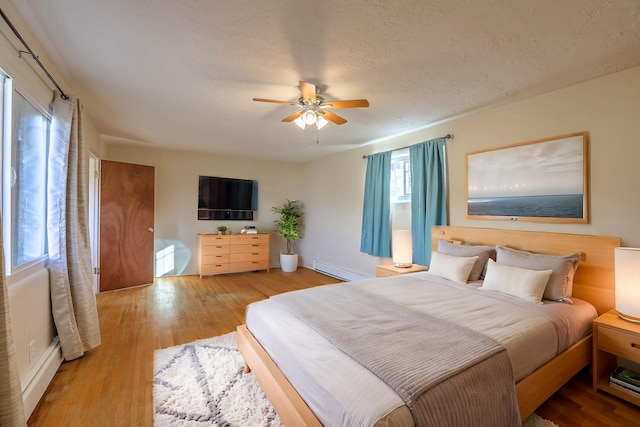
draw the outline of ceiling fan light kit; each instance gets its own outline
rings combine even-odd
[[[308,111],[294,120],[295,124],[302,129],[305,129],[307,125],[311,126],[315,124],[318,129],[322,129],[328,122],[328,121],[319,115],[311,111]],[[312,114],[305,114],[310,113]]]
[[[338,125],[345,124],[347,120],[328,110],[328,108],[355,108],[368,107],[369,103],[366,99],[339,101],[327,101],[317,93],[318,89],[314,84],[302,81],[299,82],[302,94],[297,103],[286,101],[282,101],[259,98],[253,98],[254,101],[298,106],[299,110],[283,119],[282,122],[293,122],[302,129],[315,125],[319,130],[323,127],[330,121]]]
[[[317,118],[315,112],[310,110],[306,110],[302,115],[302,119],[307,125],[311,125],[315,123]]]

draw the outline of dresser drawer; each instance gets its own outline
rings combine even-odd
[[[201,275],[208,275],[213,274],[228,273],[229,271],[229,263],[227,262],[225,263],[219,263],[204,265],[201,266]]]
[[[223,254],[228,254],[229,252],[229,246],[227,245],[210,245],[206,246],[202,246],[201,250],[201,254],[203,258],[206,256],[210,255]]]
[[[231,243],[233,245],[240,245],[260,243],[261,244],[269,244],[269,234],[243,234],[241,235],[235,235]]]
[[[203,255],[201,259],[201,262],[203,266],[211,264],[228,263],[230,259],[228,252],[223,254]]]
[[[230,235],[201,235],[202,243],[203,246],[216,245],[229,245],[230,241]]]
[[[268,269],[268,260],[259,260],[236,262],[231,262],[228,267],[230,268],[229,272],[237,272],[246,271],[261,270]]]
[[[230,253],[258,252],[265,252],[269,250],[269,242],[262,243],[256,242],[257,243],[238,244],[234,244],[230,246]]]
[[[636,334],[632,334],[610,328],[598,326],[597,339],[597,348],[612,353],[635,362],[640,363],[640,337]]]
[[[230,260],[231,262],[258,261],[266,261],[269,257],[269,253],[264,251],[259,252],[233,253],[230,254]]]

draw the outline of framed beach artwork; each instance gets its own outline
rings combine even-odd
[[[495,219],[565,223],[589,223],[587,132],[579,132],[486,150],[466,153],[467,177],[467,219]]]

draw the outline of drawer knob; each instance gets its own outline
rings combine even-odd
[[[640,345],[635,343],[631,343],[631,347],[636,348],[640,348]]]

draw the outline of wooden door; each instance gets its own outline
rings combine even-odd
[[[154,167],[101,160],[100,244],[100,291],[105,291],[153,283],[154,261]]]

